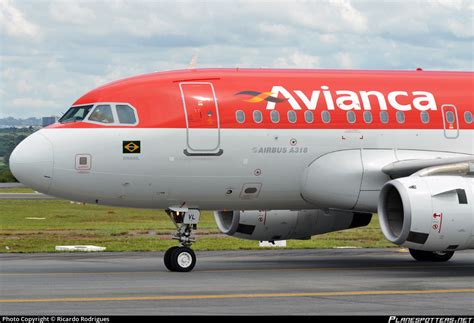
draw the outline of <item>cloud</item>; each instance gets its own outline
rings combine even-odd
[[[273,37],[287,37],[291,34],[290,27],[289,27],[282,24],[274,23],[263,22],[258,24],[258,31],[262,33],[263,34]]]
[[[82,94],[104,83],[128,76],[162,70],[186,68],[195,52],[199,53],[196,67],[238,67],[402,69],[414,69],[419,66],[427,70],[473,70],[474,8],[473,0],[396,0],[392,1],[306,0],[254,1],[248,0],[208,1],[86,0],[69,1],[52,0],[47,3],[35,0],[0,0],[0,74],[2,85],[0,93],[0,116],[41,116],[61,113]]]
[[[358,32],[363,32],[367,31],[368,27],[367,23],[367,19],[360,11],[356,10],[348,0],[330,0],[330,4],[337,8],[342,19],[351,26]]]
[[[353,60],[350,53],[344,52],[342,52],[337,54],[337,58],[341,67],[346,69],[350,69],[354,68],[354,65]]]
[[[85,7],[88,4],[74,1],[57,1],[50,4],[49,8],[49,12],[52,19],[58,22],[70,24],[81,25],[88,25],[92,21],[96,19],[96,15],[92,9]]]
[[[11,103],[12,107],[16,108],[19,107],[23,107],[27,106],[31,109],[45,108],[49,108],[50,106],[54,106],[55,104],[53,101],[34,98],[26,97],[24,98],[20,98],[12,100]]]
[[[320,57],[305,54],[298,51],[292,53],[276,59],[273,65],[275,66],[289,68],[315,68],[320,66]]]
[[[16,82],[16,89],[17,89],[19,93],[27,93],[31,91],[32,89],[31,85],[28,81],[24,79],[21,79]]]
[[[8,35],[16,37],[25,37],[35,38],[39,36],[40,32],[39,27],[26,19],[23,13],[12,4],[10,0],[2,0],[0,3],[0,26],[5,30]]]
[[[367,19],[363,13],[352,6],[351,2],[347,0],[331,0],[327,1],[296,1],[292,2],[285,11],[281,11],[282,16],[287,15],[294,24],[324,33],[345,32],[351,32],[360,33],[367,30]]]
[[[436,0],[437,3],[449,9],[452,9],[461,10],[465,7],[467,3],[471,3],[472,5],[472,2],[468,0]]]

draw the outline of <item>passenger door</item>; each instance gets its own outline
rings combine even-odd
[[[179,83],[185,115],[187,131],[187,148],[184,152],[189,155],[214,155],[221,151],[219,150],[220,142],[220,127],[218,105],[213,85],[209,82],[183,82]]]

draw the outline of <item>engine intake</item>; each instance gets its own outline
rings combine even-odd
[[[472,236],[474,213],[472,204],[474,199],[472,186],[474,182],[472,177],[442,175],[425,177],[415,175],[390,181],[384,185],[379,196],[378,213],[382,231],[386,238],[393,243],[418,250],[433,251],[466,249],[474,247],[474,242]]]

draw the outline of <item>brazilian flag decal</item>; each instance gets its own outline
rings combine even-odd
[[[141,153],[141,148],[140,141],[123,141],[123,146],[122,144],[124,154],[137,154]]]

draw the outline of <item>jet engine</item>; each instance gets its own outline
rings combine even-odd
[[[261,211],[253,210],[251,211],[216,211],[214,214],[216,222],[221,232],[230,236],[251,240],[270,241],[292,239],[297,239],[302,240],[309,239],[314,235],[369,225],[372,215],[371,213],[358,213],[346,211],[330,210],[265,210]]]
[[[473,230],[474,212],[473,206],[474,200],[473,188],[474,180],[473,176],[447,175],[440,174],[439,168],[420,172],[408,177],[401,178],[387,182],[383,187],[379,196],[378,213],[382,230],[386,238],[393,243],[416,250],[427,251],[450,251],[474,248]]]

